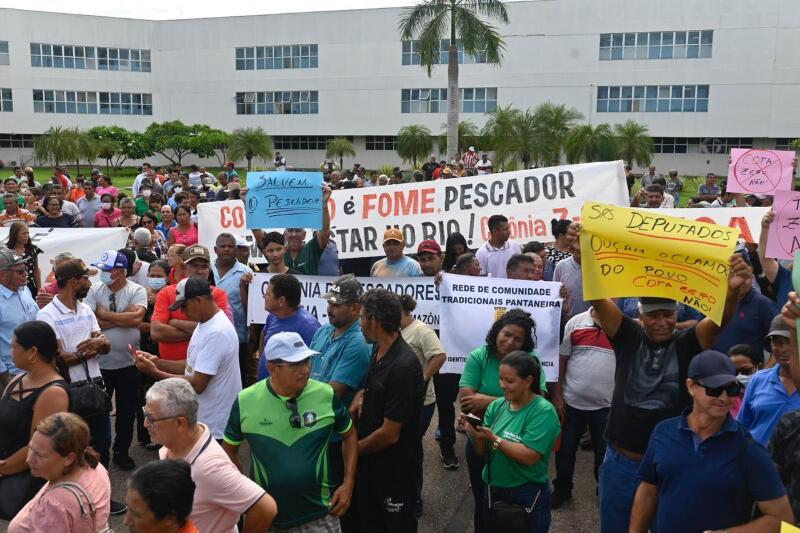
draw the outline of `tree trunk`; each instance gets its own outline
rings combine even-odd
[[[76,176],[80,174],[80,160],[78,159],[76,159]]]
[[[340,164],[340,172],[343,172],[343,154],[339,154]]]
[[[246,157],[248,164],[248,172],[252,171],[251,170],[251,168],[252,156],[248,156]]]
[[[458,59],[458,55],[455,38],[451,38],[449,49],[448,74],[448,99],[447,122],[447,151],[446,155],[448,159],[458,152],[458,139],[459,107],[460,97],[458,83],[459,70]],[[456,156],[456,160],[460,159]]]

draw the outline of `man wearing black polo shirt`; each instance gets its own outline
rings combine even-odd
[[[421,365],[413,351],[400,335],[401,307],[398,296],[384,289],[371,289],[362,296],[361,326],[365,339],[374,344],[373,356],[366,380],[365,388],[356,395],[351,406],[351,416],[358,421],[358,444],[359,460],[356,481],[354,510],[360,530],[366,533],[381,532],[413,533],[417,531],[417,522],[414,512],[417,477],[417,434],[424,392],[424,384]]]
[[[677,302],[661,298],[641,298],[640,323],[623,315],[611,299],[591,300],[599,323],[611,342],[616,358],[615,384],[605,436],[608,444],[604,461],[599,473],[601,522],[601,533],[615,533],[628,531],[631,509],[638,482],[636,475],[654,427],[663,420],[679,415],[690,403],[686,382],[689,363],[696,354],[712,347],[737,308],[741,288],[752,276],[752,270],[740,255],[731,256],[727,292],[721,325],[717,325],[706,317],[695,326],[679,331],[674,330],[677,319]],[[572,223],[568,231],[568,239],[575,243],[580,231],[580,224]]]

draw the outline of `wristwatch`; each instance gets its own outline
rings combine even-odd
[[[502,441],[501,437],[497,436],[492,443],[492,448],[496,450],[498,449]]]

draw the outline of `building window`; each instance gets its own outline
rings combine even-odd
[[[397,140],[396,136],[366,136],[366,150],[387,151],[393,151],[397,149]]]
[[[402,89],[401,94],[401,113],[442,113],[447,111],[447,89]],[[461,112],[468,113],[480,113],[496,111],[497,106],[497,88],[461,88]]]
[[[419,49],[419,41],[413,40],[407,40],[402,42],[402,65],[419,65],[421,61]],[[456,44],[458,52],[458,64],[465,64],[488,63],[486,50],[480,50],[474,55],[464,53],[463,44],[461,40],[457,40]],[[438,59],[438,64],[449,64],[449,39],[441,39],[440,43]]]
[[[796,138],[792,137],[788,138],[779,138],[775,139],[775,150],[796,150],[793,144]]]
[[[728,154],[732,148],[753,148],[752,138],[710,138],[653,137],[654,149],[654,153],[661,154]]]
[[[151,72],[151,55],[150,50],[136,49],[97,47],[97,68],[100,70],[142,72]]]
[[[34,135],[30,134],[0,134],[0,148],[33,148],[33,143]]]
[[[598,86],[597,93],[597,112],[708,112],[709,85],[649,85],[647,86]]]
[[[31,66],[36,67],[73,69],[96,69],[95,48],[90,46],[64,45],[59,45],[35,43],[31,43],[30,47],[31,53]]]
[[[318,68],[318,44],[298,44],[296,45],[286,45],[247,47],[236,48],[235,55],[236,70],[260,70],[314,68]]]
[[[123,93],[99,92],[100,114],[127,115],[152,115],[152,94],[128,93]]]
[[[335,138],[332,136],[273,136],[273,145],[276,150],[315,150],[320,151],[326,149],[328,142]],[[347,137],[352,143],[353,137]]]
[[[13,112],[13,107],[12,90],[9,88],[2,88],[0,91],[0,112]]]
[[[706,58],[712,58],[713,30],[644,32],[630,33],[609,33],[600,35],[599,60],[633,60],[656,59],[683,59]]]
[[[266,92],[244,92],[236,93],[236,112],[240,115],[246,115],[257,114],[261,115],[280,114],[319,114],[318,91],[268,91]]]
[[[34,90],[33,94],[34,112],[41,113],[91,114],[97,114],[98,110],[97,105],[97,93],[92,91],[48,90]]]
[[[10,65],[10,59],[8,43],[7,41],[0,41],[0,65]]]

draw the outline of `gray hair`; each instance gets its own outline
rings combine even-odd
[[[163,416],[173,417],[180,416],[187,418],[190,426],[194,426],[197,422],[198,402],[197,394],[189,382],[180,378],[169,378],[164,380],[155,382],[148,390],[146,394],[146,401],[157,402],[161,408]]]
[[[147,228],[141,227],[135,230],[133,234],[133,239],[136,244],[144,245],[148,245],[152,240],[152,236],[150,232]]]

